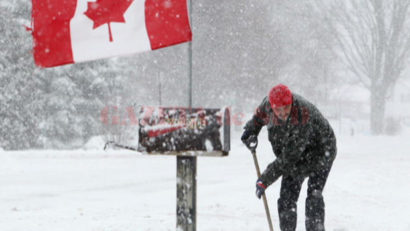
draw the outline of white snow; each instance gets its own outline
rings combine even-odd
[[[176,230],[176,161],[174,156],[148,156],[133,152],[112,150],[107,152],[94,150],[64,151],[49,151],[0,152],[0,231],[23,231],[30,230],[53,231],[146,231]],[[324,192],[327,210],[326,219],[327,231],[410,231],[410,221],[408,217],[410,213],[410,159],[409,136],[388,137],[354,136],[338,137],[338,155]],[[262,202],[255,197],[254,190],[256,175],[251,155],[235,136],[229,157],[199,157],[197,176],[197,230],[208,231],[229,231],[238,230],[255,231],[268,229]],[[257,152],[262,171],[273,158],[270,146],[266,138],[266,134],[262,134]],[[279,231],[276,202],[280,185],[280,180],[267,190],[267,194],[275,229]],[[298,231],[304,230],[304,203],[306,195],[306,181],[298,204]]]
[[[103,136],[95,136],[91,138],[90,138],[86,144],[84,145],[83,149],[88,150],[101,150],[101,147],[105,147],[104,146],[106,142]]]

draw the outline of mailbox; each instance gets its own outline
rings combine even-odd
[[[156,107],[143,106],[139,108],[138,124],[139,124],[138,151],[149,154],[157,154],[187,156],[227,156],[230,149],[230,113],[228,108],[215,109],[206,108]]]

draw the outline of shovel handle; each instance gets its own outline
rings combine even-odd
[[[269,226],[270,231],[273,231],[273,226],[272,222],[268,205],[267,199],[265,193],[262,196],[263,201],[266,214]],[[258,178],[262,177],[261,176],[260,170],[255,150],[251,150],[255,166],[257,173]]]

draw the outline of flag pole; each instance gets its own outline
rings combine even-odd
[[[177,214],[177,230],[184,231],[196,231],[196,188],[197,160],[197,156],[177,156],[177,206],[176,210]],[[192,40],[188,44],[188,110],[190,111],[192,107]],[[189,9],[189,19],[192,29],[192,20],[191,16],[192,12],[192,0],[187,0]]]
[[[189,80],[188,93],[188,103],[190,110],[192,106],[192,39],[188,44],[188,76]],[[190,30],[193,30],[192,23],[192,19],[191,15],[192,9],[192,0],[188,0],[189,10],[189,19],[190,25],[192,29]]]

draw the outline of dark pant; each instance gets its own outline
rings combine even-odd
[[[307,193],[305,214],[306,218],[305,223],[306,227],[306,231],[324,231],[325,206],[322,194],[330,169],[329,167],[309,174],[308,178],[308,189]],[[297,203],[300,192],[305,176],[295,176],[283,175],[282,180],[280,193],[280,197],[278,200],[278,208],[280,223],[280,227],[282,231],[295,231],[297,220]]]

